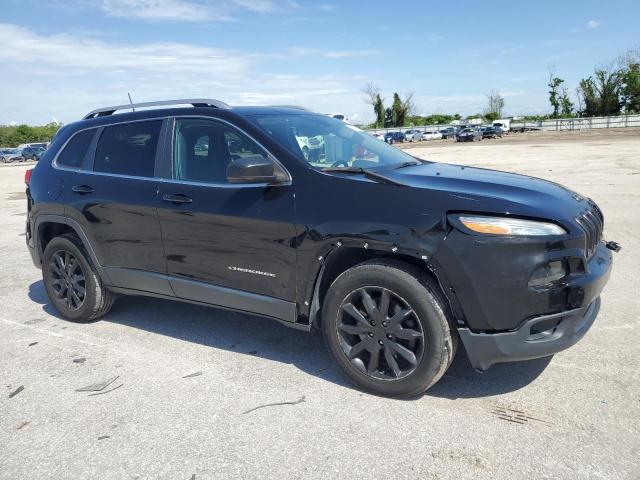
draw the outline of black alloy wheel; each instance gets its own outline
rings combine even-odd
[[[71,311],[77,310],[81,308],[84,302],[86,295],[86,278],[79,261],[71,252],[60,250],[54,253],[49,263],[51,286],[55,296],[62,303]]]
[[[415,312],[405,299],[387,288],[367,286],[354,290],[345,297],[340,307],[336,324],[336,332],[340,346],[352,365],[370,377],[381,380],[395,380],[411,375],[420,363],[424,354],[425,346],[424,332]]]

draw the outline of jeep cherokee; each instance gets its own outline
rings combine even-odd
[[[42,269],[44,285],[52,305],[67,319],[86,323],[108,313],[117,295],[128,294],[179,300],[263,315],[300,330],[321,329],[330,355],[359,388],[382,395],[409,396],[423,392],[440,379],[450,365],[460,339],[472,365],[482,371],[495,363],[549,356],[576,343],[589,330],[600,308],[600,294],[609,277],[615,243],[602,241],[603,214],[593,201],[554,183],[522,175],[419,160],[339,120],[293,107],[231,107],[217,100],[178,100],[134,105],[131,113],[128,105],[99,109],[60,129],[38,165],[26,175],[28,206],[26,240],[35,265]],[[300,147],[318,138],[319,155],[305,155]]]

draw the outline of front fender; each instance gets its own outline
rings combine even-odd
[[[372,226],[369,222],[365,225],[355,225],[350,222],[348,230],[344,225],[334,224],[325,224],[322,229],[315,229],[304,228],[304,234],[298,237],[298,313],[310,323],[314,322],[320,308],[323,290],[327,289],[331,281],[348,268],[365,260],[376,258],[395,258],[423,264],[426,270],[438,247],[446,236],[445,219],[438,219],[430,227],[418,229],[399,226],[385,225]],[[347,236],[346,231],[351,231]]]

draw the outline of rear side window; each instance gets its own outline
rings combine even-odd
[[[82,131],[73,136],[63,149],[56,161],[56,165],[72,168],[80,168],[82,164],[88,149],[97,129],[91,129],[89,130]]]
[[[153,120],[155,121],[136,122],[106,127],[103,132],[97,144],[94,165],[94,171],[115,174],[145,177],[153,177],[155,160],[162,120]]]

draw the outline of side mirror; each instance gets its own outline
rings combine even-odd
[[[228,183],[262,183],[275,184],[284,182],[289,178],[280,166],[275,164],[272,160],[261,155],[253,155],[245,157],[233,158],[226,169]]]

